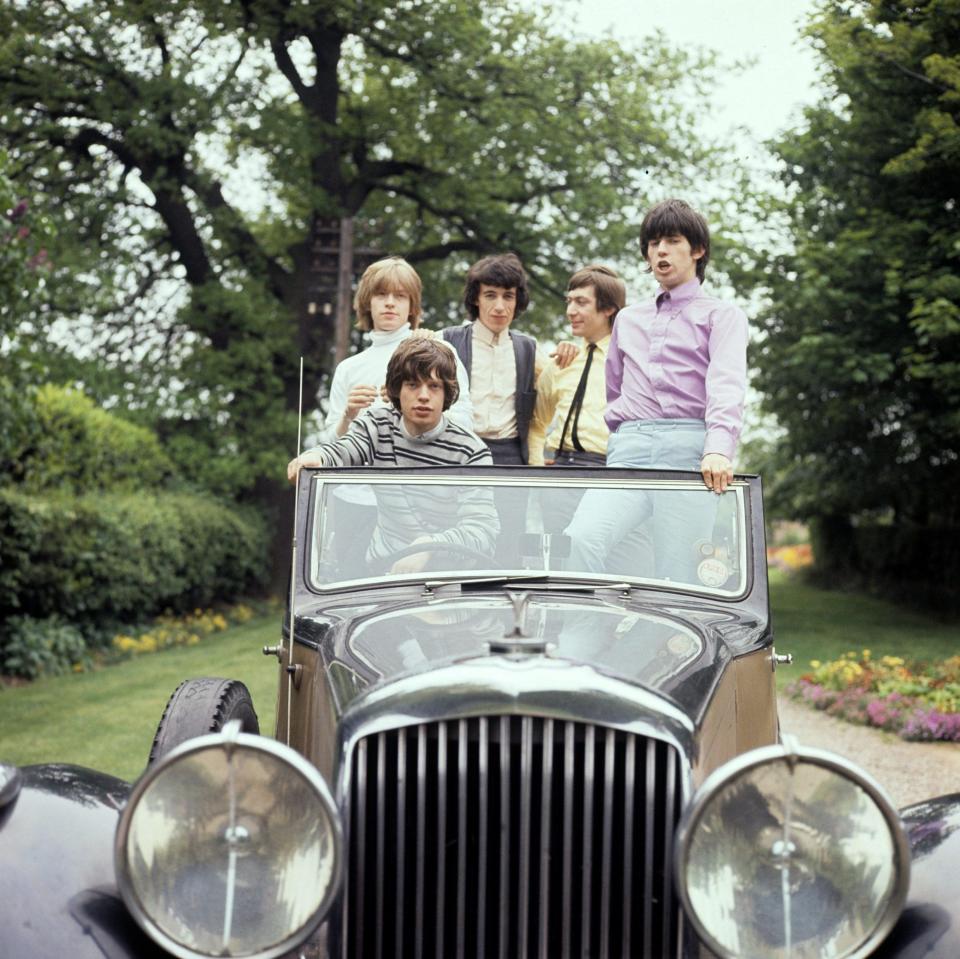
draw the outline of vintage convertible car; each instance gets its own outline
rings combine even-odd
[[[71,766],[0,767],[0,955],[7,958],[175,956],[488,957],[950,957],[960,956],[960,796],[936,798],[897,813],[879,785],[843,757],[801,746],[778,733],[774,679],[777,663],[769,611],[760,480],[744,475],[721,497],[707,492],[696,474],[609,470],[482,469],[303,471],[299,481],[289,609],[280,644],[265,650],[280,659],[276,738],[261,737],[246,688],[230,679],[189,679],[174,693],[160,724],[147,770],[134,785]],[[593,548],[573,534],[599,496],[622,504],[623,527]]]

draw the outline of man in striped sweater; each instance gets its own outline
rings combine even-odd
[[[288,464],[288,478],[295,483],[299,467],[395,466],[407,469],[426,466],[492,465],[490,450],[474,433],[452,422],[444,415],[459,394],[454,354],[443,342],[426,339],[408,339],[399,345],[388,363],[385,384],[392,407],[368,407],[353,420],[345,434],[334,441],[307,451]],[[500,527],[491,491],[482,487],[433,487],[413,492],[405,485],[376,485],[378,521],[367,551],[367,563],[380,568],[388,557],[417,543],[446,544],[491,556]],[[436,548],[397,559],[390,567],[392,572],[420,572]]]

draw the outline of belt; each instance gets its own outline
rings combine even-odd
[[[545,453],[545,465],[606,465],[606,455],[602,453],[596,453],[587,451],[565,450],[560,453],[548,450]]]

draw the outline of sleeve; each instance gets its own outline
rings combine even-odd
[[[472,432],[474,428],[474,416],[469,387],[469,377],[463,364],[452,345],[444,339],[440,339],[454,354],[456,365],[459,396],[457,400],[446,413],[454,423]]]
[[[537,394],[528,434],[529,466],[544,466],[544,451],[547,431],[556,412],[557,400],[555,388],[556,366],[550,363],[543,371],[537,383]]]
[[[706,404],[705,415],[706,431],[704,454],[719,453],[733,461],[741,430],[747,381],[746,355],[748,338],[748,322],[745,314],[738,306],[726,304],[718,310],[711,327],[709,345],[710,356],[706,374]]]
[[[345,434],[332,442],[322,444],[304,452],[303,457],[317,458],[324,467],[358,466],[371,465],[374,461],[378,431],[377,423],[371,410],[365,410],[353,421]]]
[[[348,375],[342,362],[336,368],[333,376],[327,401],[327,413],[317,437],[318,443],[322,445],[334,442],[338,439],[336,428],[345,412],[347,397],[349,392]]]
[[[606,393],[608,405],[617,400],[621,394],[623,374],[623,356],[619,344],[618,332],[619,328],[618,322],[614,322],[606,358],[604,372],[606,384]]]

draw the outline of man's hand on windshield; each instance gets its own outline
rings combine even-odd
[[[320,457],[314,454],[307,453],[293,459],[288,463],[287,472],[288,479],[291,484],[296,484],[298,475],[299,469],[303,467],[320,467],[325,464]]]
[[[560,369],[564,369],[573,363],[580,351],[574,343],[564,341],[557,344],[556,348],[550,355]]]
[[[733,481],[733,469],[731,461],[723,454],[709,453],[702,458],[700,467],[706,487],[719,494],[725,492],[728,486]]]

